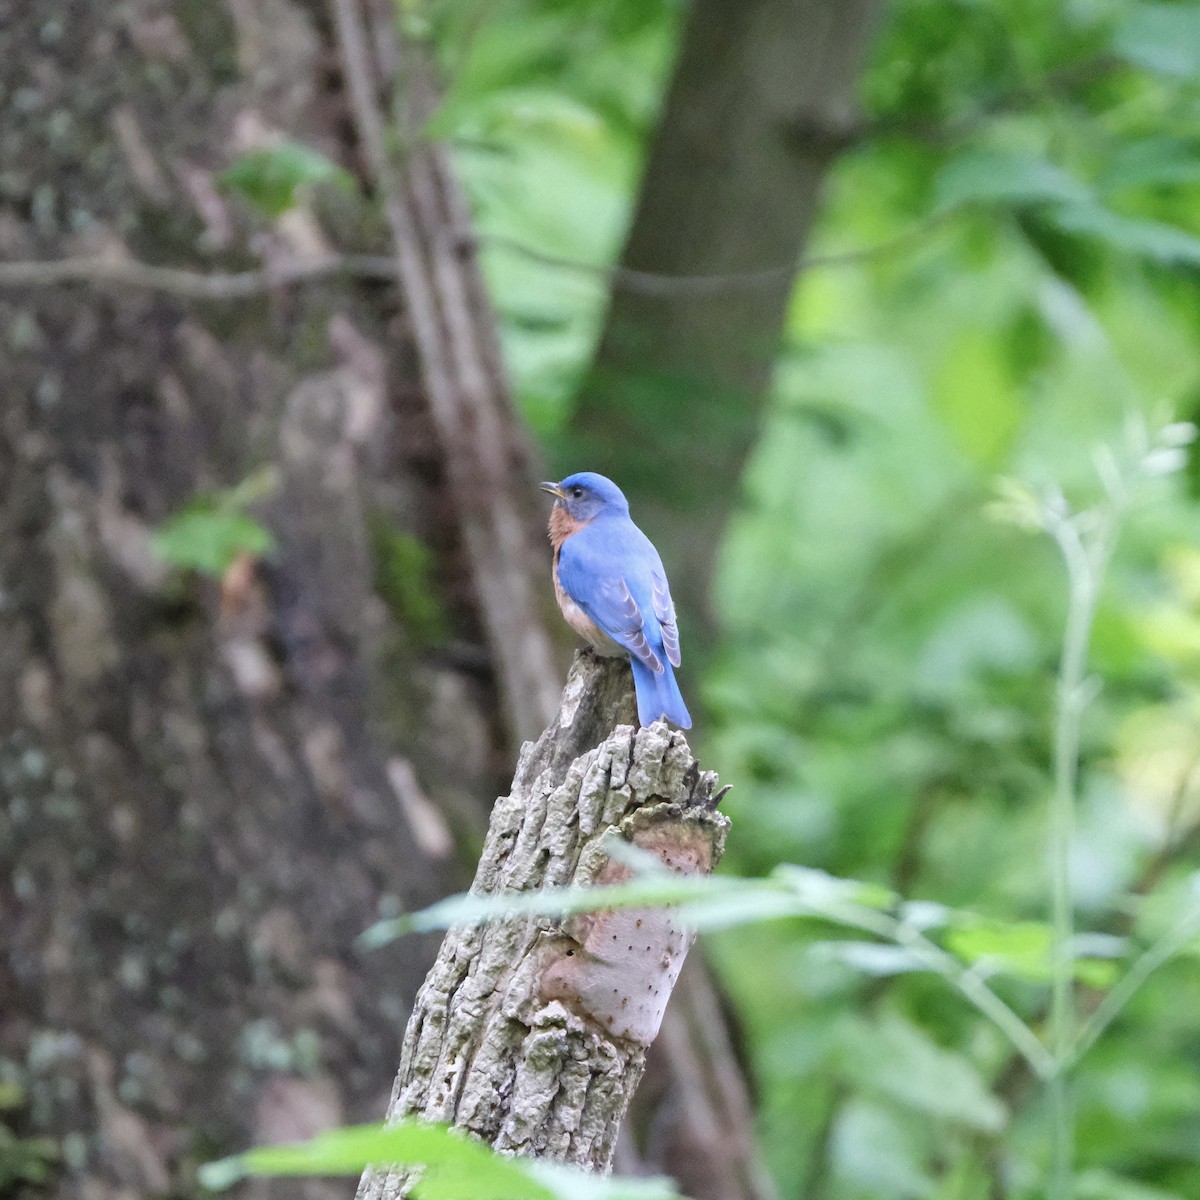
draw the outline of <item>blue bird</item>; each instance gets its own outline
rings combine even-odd
[[[640,724],[646,726],[663,717],[684,730],[692,724],[672,669],[681,663],[676,617],[663,565],[655,547],[630,518],[628,502],[616,483],[597,473],[581,471],[558,482],[541,483],[540,488],[556,497],[549,521],[549,534],[553,549],[553,578],[557,600],[567,623],[603,656],[627,656],[632,666]]]

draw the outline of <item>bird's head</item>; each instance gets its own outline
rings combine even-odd
[[[562,508],[576,525],[586,524],[598,516],[609,513],[628,514],[628,503],[620,489],[608,478],[593,472],[580,472],[571,475],[559,482],[545,482],[540,484],[540,488],[556,497],[555,508]]]

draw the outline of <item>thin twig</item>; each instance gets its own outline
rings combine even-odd
[[[858,249],[806,256],[796,261],[756,270],[688,275],[671,274],[637,269],[622,265],[607,266],[588,263],[548,253],[506,235],[488,234],[477,237],[482,246],[511,251],[530,261],[595,277],[615,290],[624,290],[646,295],[675,296],[703,295],[760,288],[811,270],[851,265],[896,253],[947,222],[955,214],[943,212],[919,222],[891,238]]]
[[[115,283],[165,292],[191,299],[214,300],[240,299],[264,293],[296,282],[306,282],[340,274],[377,278],[395,278],[395,263],[391,257],[368,255],[331,255],[310,259],[289,259],[258,270],[208,273],[148,264],[137,260],[93,257],[40,261],[0,262],[0,287],[47,286],[75,283]]]
[[[94,257],[0,263],[0,288],[61,285],[73,283],[122,284],[199,300],[222,301],[245,299],[286,286],[341,275],[394,280],[397,265],[391,256],[340,254],[311,259],[286,259],[261,269],[238,272],[203,272],[148,264],[137,260]],[[504,235],[469,235],[456,238],[456,249],[468,248],[474,243],[519,255],[530,262],[595,278],[614,289],[666,297],[702,296],[759,288],[807,271],[855,264],[896,253],[946,221],[949,214],[940,214],[886,241],[854,250],[809,256],[795,263],[752,271],[694,275],[672,275],[615,265],[607,266],[551,254]]]

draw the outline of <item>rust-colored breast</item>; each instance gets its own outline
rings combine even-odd
[[[557,502],[552,506],[549,522],[549,538],[557,556],[557,554],[566,538],[579,531],[586,524],[578,521],[569,514],[566,508],[562,503]]]
[[[552,575],[556,599],[563,615],[569,626],[603,656],[622,656],[627,652],[598,627],[568,594],[562,585],[559,576],[559,559],[561,547],[566,538],[583,527],[583,523],[575,522],[564,512],[556,528],[556,519],[559,509],[557,504],[552,512],[550,524],[550,537],[554,547]]]

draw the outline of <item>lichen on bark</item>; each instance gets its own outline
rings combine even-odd
[[[567,918],[517,918],[450,930],[418,997],[407,1031],[388,1119],[412,1115],[462,1126],[501,1151],[551,1158],[603,1171],[610,1168],[617,1135],[693,936],[669,909],[604,911]],[[558,718],[536,743],[525,743],[510,794],[497,799],[472,891],[485,896],[548,887],[613,883],[628,877],[630,868],[609,853],[614,836],[634,843],[679,873],[709,873],[723,850],[729,820],[716,811],[717,777],[700,769],[683,735],[660,723],[639,730],[632,723],[628,666],[583,653],[576,656]],[[383,1170],[364,1174],[358,1200],[393,1200],[405,1194],[406,1177]]]

